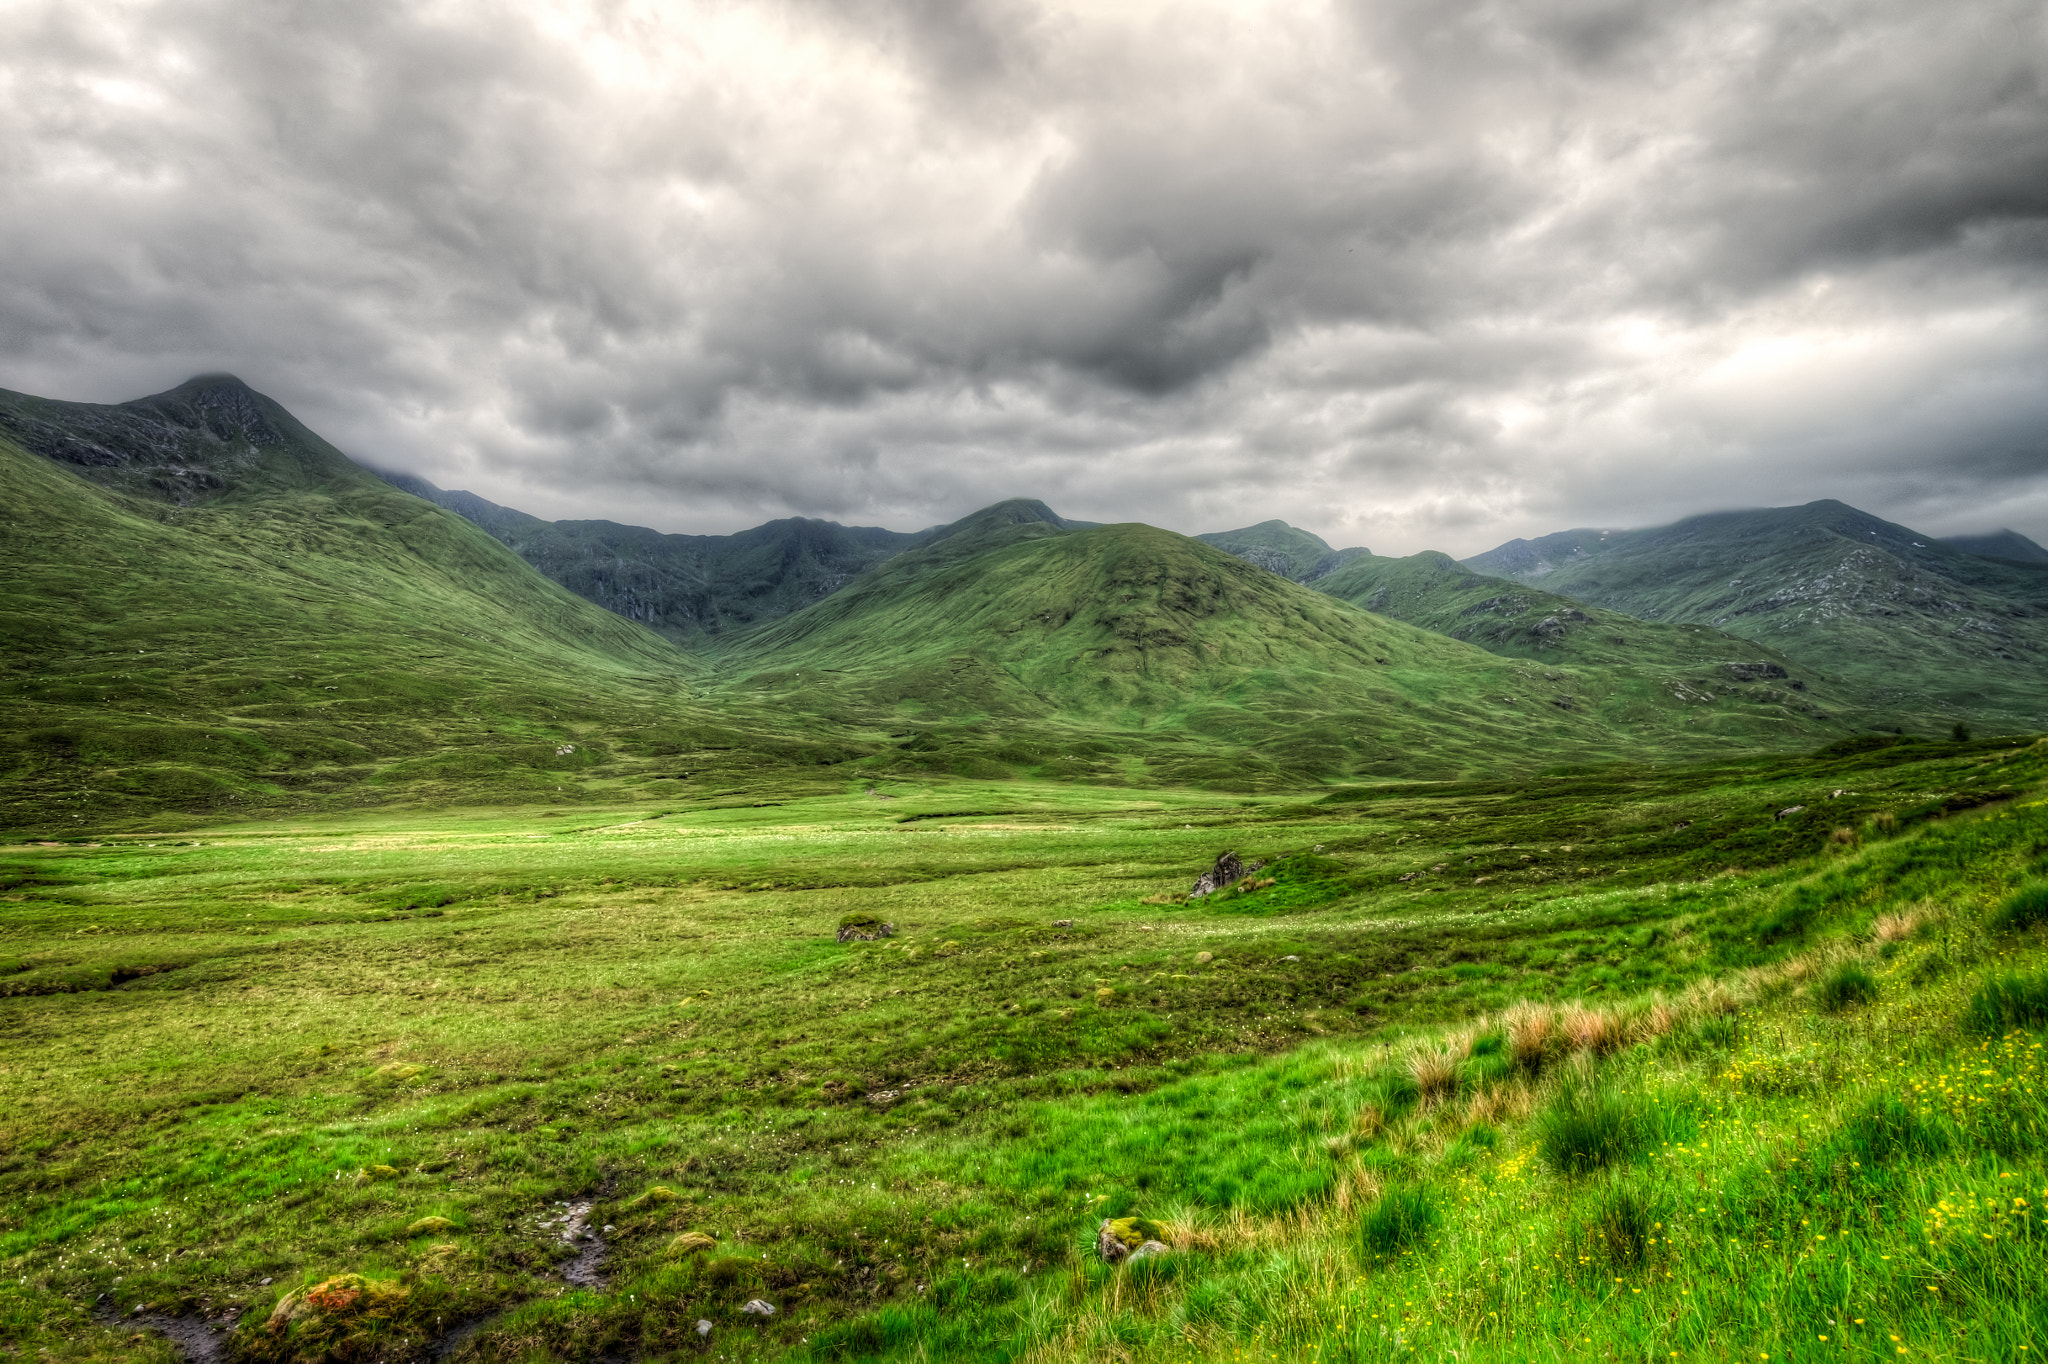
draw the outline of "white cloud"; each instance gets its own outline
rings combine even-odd
[[[1184,4],[444,3],[64,0],[0,15],[0,384],[53,396],[113,400],[231,368],[356,454],[545,515],[601,515],[673,529],[721,530],[792,512],[912,528],[1006,495],[1037,494],[1071,515],[1213,529],[1276,516],[1384,552],[1477,548],[1569,524],[1641,524],[1706,508],[1836,496],[1935,532],[2001,523],[2048,536],[2043,264],[2048,250],[2048,24],[2037,5],[1991,0],[1937,8],[1897,2]]]

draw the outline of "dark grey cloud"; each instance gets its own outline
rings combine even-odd
[[[118,400],[217,368],[239,372],[361,457],[547,515],[608,515],[674,529],[727,529],[789,512],[914,527],[1004,495],[1037,494],[1075,515],[1210,529],[1278,515],[1345,543],[1463,551],[1569,524],[1640,524],[1710,507],[1836,496],[1938,533],[2003,524],[2048,537],[2048,14],[2030,0],[1929,6],[1897,0],[1346,0],[1326,6],[906,0],[401,4],[384,0],[22,0],[0,16],[0,384],[65,397]]]

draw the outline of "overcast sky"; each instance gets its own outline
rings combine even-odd
[[[1803,0],[1030,3],[1026,0],[544,1],[11,0],[0,6],[0,386],[64,398],[116,402],[213,370],[235,371],[356,456],[547,516],[601,516],[673,530],[726,531],[790,513],[915,529],[1009,495],[1040,496],[1070,516],[1212,531],[1278,516],[1342,545],[1473,554],[1511,536],[1833,496],[1937,534],[2009,525],[2048,541],[2048,9],[2037,0]]]

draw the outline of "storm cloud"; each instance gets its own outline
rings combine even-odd
[[[2008,525],[2048,539],[2048,21],[2039,2],[1432,0],[1428,3],[1061,5],[1017,0],[639,4],[67,0],[0,10],[0,386],[108,402],[230,369],[361,458],[549,516],[602,515],[672,530],[729,530],[788,513],[914,529],[1008,495],[1040,496],[1070,516],[1211,530],[1277,515],[1343,544],[1474,553],[1513,535],[1834,496],[1937,534]]]

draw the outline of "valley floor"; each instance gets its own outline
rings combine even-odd
[[[2045,1348],[2048,961],[2048,740],[1862,746],[1659,770],[1607,768],[1517,782],[1409,783],[1260,797],[1003,781],[881,782],[768,806],[399,813],[132,832],[0,852],[0,1356],[176,1359],[137,1319],[219,1332],[234,1359],[1834,1359],[2022,1359]],[[1187,902],[1189,884],[1226,849],[1264,865],[1238,889]],[[1104,1219],[1167,1251],[1113,1268],[1096,1251]],[[879,922],[890,936],[839,942],[841,925]]]

